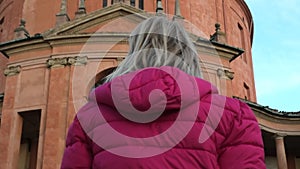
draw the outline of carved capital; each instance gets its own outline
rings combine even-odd
[[[50,58],[52,59],[48,59],[47,62],[47,67],[52,68],[63,67],[67,65],[68,63],[68,59],[66,58]]]
[[[76,66],[82,65],[86,65],[87,63],[87,57],[86,56],[80,57],[82,56],[75,56],[77,57],[72,57],[68,58],[68,64]]]
[[[217,76],[219,77],[223,77],[224,75],[224,70],[220,69],[217,69]]]
[[[217,73],[218,77],[222,78],[226,78],[232,80],[233,80],[234,76],[234,72],[232,72],[228,70],[224,69],[226,70],[221,69],[217,69]]]
[[[287,134],[285,133],[276,133],[273,135],[274,139],[284,139],[285,136],[286,138]]]
[[[234,72],[232,72],[228,70],[224,70],[225,76],[231,80],[235,79],[234,78]]]
[[[5,76],[9,76],[18,75],[16,74],[20,73],[21,69],[21,66],[19,65],[15,66],[10,66],[6,69],[4,70],[4,74]]]

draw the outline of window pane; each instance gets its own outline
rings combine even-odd
[[[107,6],[107,0],[103,0],[103,8]]]
[[[139,8],[143,10],[144,8],[144,0],[139,0]]]
[[[130,4],[131,6],[135,6],[135,0],[130,0]]]

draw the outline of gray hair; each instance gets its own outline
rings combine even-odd
[[[105,80],[107,82],[118,76],[141,69],[149,67],[153,67],[170,66],[178,68],[186,73],[197,77],[201,77],[199,58],[196,50],[194,45],[189,36],[183,27],[178,22],[174,20],[170,20],[164,16],[156,16],[147,19],[142,22],[134,29],[129,37],[129,50],[128,55],[119,65],[114,72],[107,76]]]

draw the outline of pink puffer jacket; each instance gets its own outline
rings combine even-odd
[[[216,88],[206,81],[190,76],[175,68],[167,67],[159,68],[150,68],[124,75],[116,78],[111,82],[98,87],[90,94],[89,101],[85,106],[81,108],[69,129],[61,168],[64,169],[184,169],[265,169],[264,152],[261,132],[255,117],[250,108],[244,103],[238,100],[218,95]]]

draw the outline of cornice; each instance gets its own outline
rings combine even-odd
[[[300,117],[284,117],[274,112],[275,110],[268,108],[270,107],[260,105],[256,103],[246,100],[235,97],[236,98],[246,103],[247,103],[254,113],[259,123],[260,128],[265,131],[279,135],[283,135],[298,136],[300,135]]]
[[[274,129],[263,124],[259,124],[260,128],[265,131],[276,134],[276,135],[287,136],[300,136],[300,131],[292,131],[280,130]]]
[[[210,40],[204,39],[199,37],[197,41],[195,42],[194,42],[197,47],[198,45],[199,52],[205,53],[213,55],[218,55],[218,56],[226,58],[230,62],[237,58],[239,56],[245,51],[239,48],[233,47],[226,44],[213,41],[208,41]]]
[[[48,48],[50,47],[48,43],[41,37],[40,36],[38,37],[34,37],[17,40],[11,41],[4,43],[0,44],[0,53],[1,51],[4,55],[9,56],[15,53],[17,53],[31,50],[43,48]]]
[[[300,112],[286,112],[278,111],[274,109],[272,109],[267,106],[263,106],[259,104],[252,102],[248,100],[240,99],[242,98],[234,97],[248,104],[257,116],[258,116],[269,121],[276,122],[276,123],[293,124],[300,124]]]
[[[129,42],[127,41],[129,34],[129,33],[100,33],[96,34],[81,34],[67,35],[63,35],[45,38],[45,42],[46,41],[53,46],[58,45],[70,44],[79,43],[99,42],[112,42],[125,43]]]

